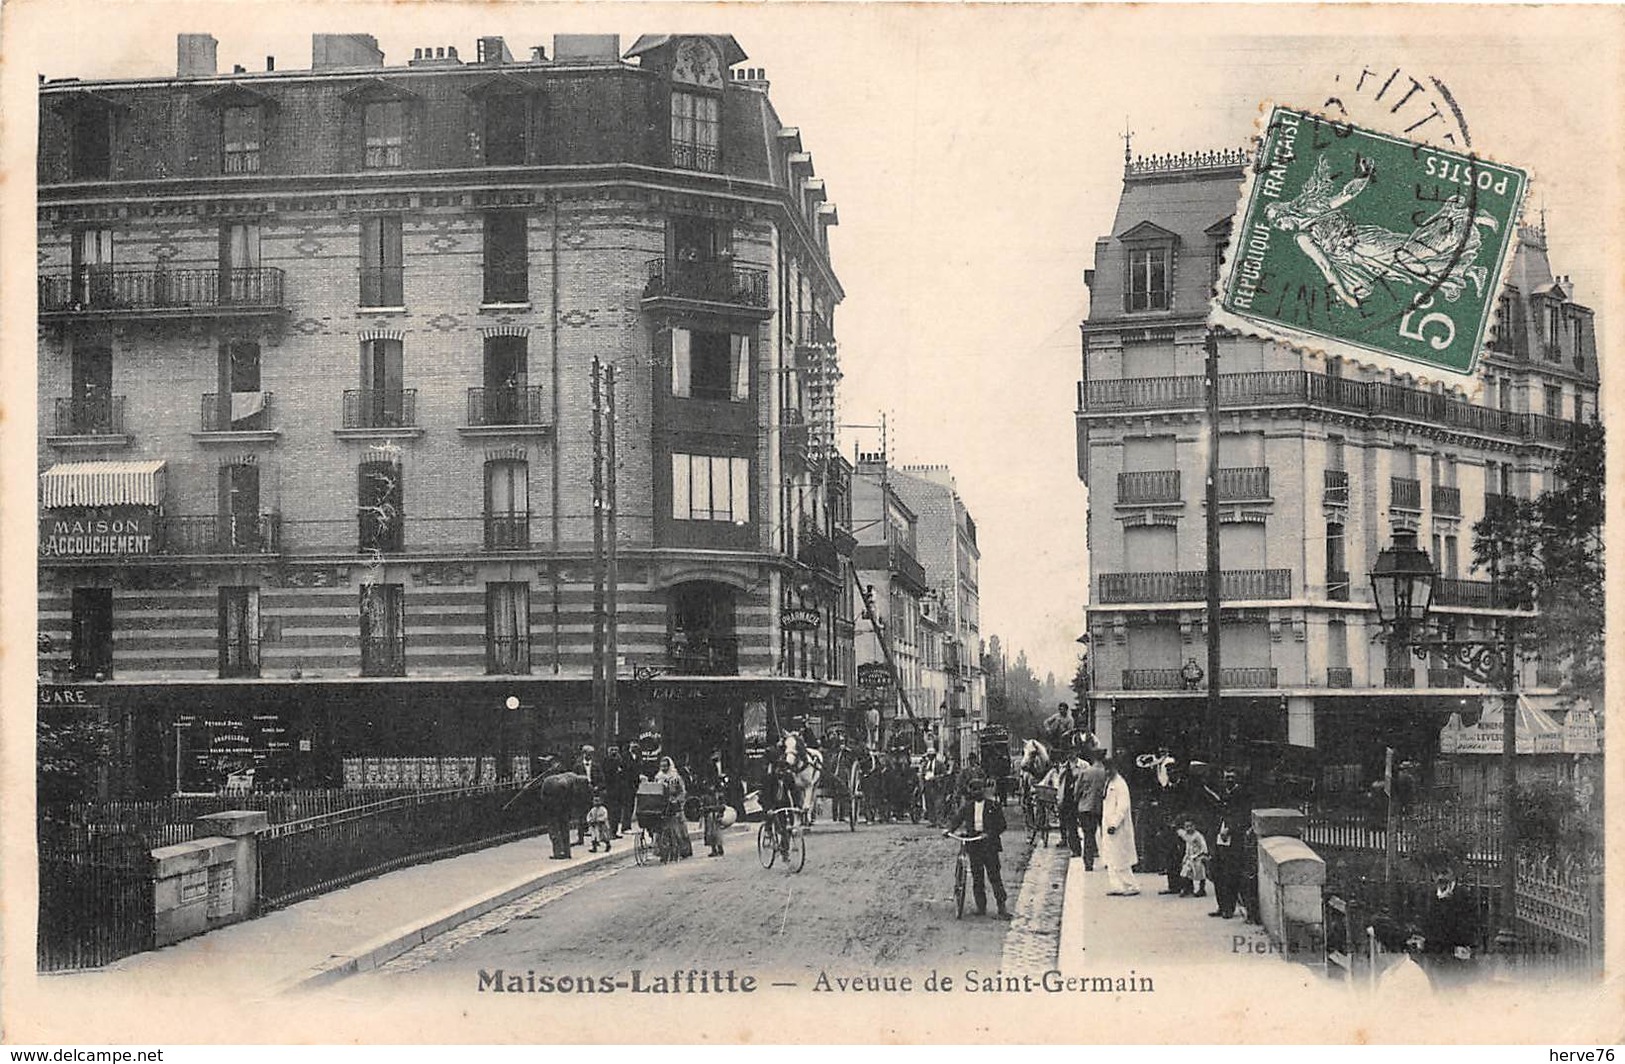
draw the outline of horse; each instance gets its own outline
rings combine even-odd
[[[817,786],[823,774],[823,757],[821,752],[808,746],[799,732],[785,731],[781,739],[775,764],[775,772],[788,793],[783,796],[788,804],[801,810],[805,822],[810,824],[813,819]]]
[[[1050,749],[1044,742],[1037,739],[1029,738],[1023,741],[1022,754],[1018,768],[1020,783],[1020,798],[1024,808],[1030,808],[1032,789],[1045,778],[1051,768],[1052,760]]]

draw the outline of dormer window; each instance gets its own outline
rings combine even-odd
[[[229,174],[258,173],[261,169],[262,124],[263,112],[260,106],[231,106],[223,109],[221,117],[222,125],[222,172]]]
[[[73,179],[86,180],[108,179],[111,175],[112,142],[114,121],[112,109],[88,104],[77,107],[71,112],[70,171]]]
[[[1170,309],[1173,302],[1173,258],[1177,235],[1149,222],[1142,222],[1119,236],[1125,250],[1124,307],[1125,312],[1162,311]]]
[[[404,126],[405,118],[403,101],[393,100],[367,103],[363,114],[365,147],[364,166],[369,169],[384,168],[400,168],[403,164]]]
[[[724,88],[720,56],[711,42],[698,38],[689,38],[679,44],[675,53],[671,74],[670,132],[671,164],[678,168],[711,171],[720,170],[720,138],[722,93]]]

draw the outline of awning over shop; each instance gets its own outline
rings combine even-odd
[[[1596,715],[1589,702],[1581,700],[1566,712],[1561,727],[1562,752],[1572,754],[1597,754],[1601,752]]]
[[[162,503],[165,491],[165,460],[155,459],[134,461],[93,461],[56,464],[42,473],[40,479],[40,507],[45,508],[115,506],[123,505],[156,506]]]
[[[1485,698],[1484,710],[1477,724],[1471,727],[1464,726],[1459,714],[1452,714],[1440,735],[1440,754],[1500,754],[1504,748],[1502,737],[1502,697],[1492,695]],[[1564,753],[1564,729],[1546,712],[1532,703],[1527,696],[1520,694],[1518,698],[1516,728],[1516,753],[1522,755]]]

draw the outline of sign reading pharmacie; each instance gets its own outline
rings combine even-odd
[[[786,607],[781,610],[780,626],[783,630],[794,632],[814,631],[819,628],[821,620],[819,611],[815,608],[801,607]]]
[[[68,512],[50,513],[40,519],[40,553],[45,556],[74,556],[127,557],[156,553],[156,510],[143,507],[110,508],[78,509]]]

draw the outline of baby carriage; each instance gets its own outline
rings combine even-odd
[[[673,820],[680,812],[667,794],[664,785],[655,781],[644,781],[639,783],[635,797],[634,810],[638,831],[634,852],[637,865],[644,865],[668,861],[676,857],[675,848],[669,838]]]

